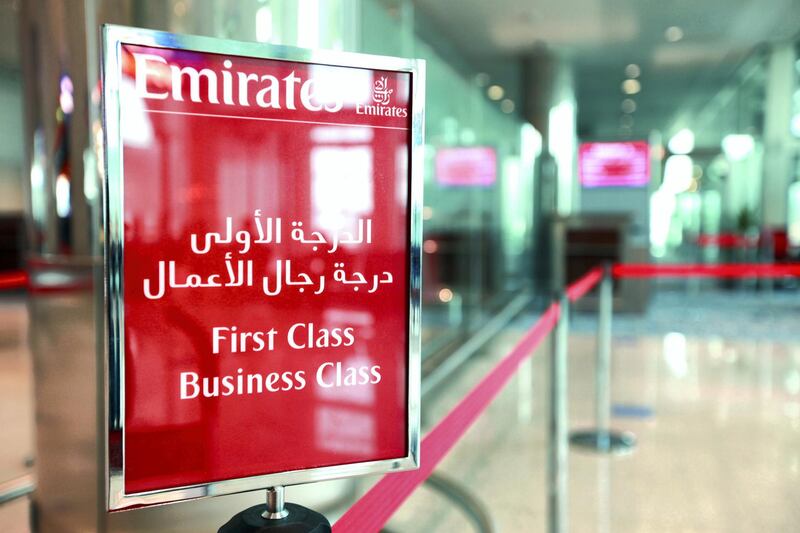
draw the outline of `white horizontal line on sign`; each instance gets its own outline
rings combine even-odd
[[[364,124],[343,123],[331,122],[283,119],[260,117],[255,117],[236,115],[215,114],[207,113],[184,112],[163,110],[146,109],[145,111],[149,113],[169,114],[178,115],[224,118],[264,121],[291,123],[298,123],[320,125],[325,125],[351,127],[360,127],[378,129],[403,130],[407,130],[410,128],[404,127],[383,126]]]

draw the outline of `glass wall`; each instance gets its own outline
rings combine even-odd
[[[94,512],[102,496],[97,493],[97,414],[95,408],[75,409],[75,405],[95,405],[96,349],[102,345],[102,336],[96,336],[99,285],[102,262],[99,256],[101,201],[99,178],[102,132],[99,120],[99,23],[114,23],[173,32],[285,45],[423,58],[427,60],[426,137],[424,164],[423,352],[428,370],[444,359],[436,356],[458,347],[491,317],[512,302],[527,302],[533,245],[534,163],[541,141],[536,131],[516,116],[510,99],[491,101],[486,94],[488,79],[471,70],[469,61],[441,53],[442,47],[421,38],[412,3],[371,0],[110,0],[59,2],[33,0],[14,3],[19,14],[21,77],[25,86],[24,125],[16,124],[17,151],[27,148],[26,169],[19,176],[20,190],[30,193],[28,217],[32,247],[28,264],[36,283],[74,282],[81,292],[61,297],[34,291],[29,296],[30,329],[36,332],[31,352],[37,374],[36,401],[44,414],[36,420],[57,420],[58,424],[37,424],[38,485],[41,505],[37,506],[42,524],[63,520],[80,524],[79,530],[93,531],[106,515]],[[63,375],[46,369],[63,367],[66,361],[82,385],[71,393],[71,402],[51,401],[63,392]],[[141,520],[121,513],[107,520],[116,525]],[[11,111],[23,99],[1,99]],[[220,500],[219,505],[231,505],[232,500]]]
[[[530,285],[532,262],[535,159],[542,143],[538,132],[515,112],[523,107],[508,98],[515,90],[510,86],[504,99],[492,102],[487,96],[488,75],[478,71],[433,29],[408,0],[299,0],[290,2],[275,0],[136,0],[123,5],[111,0],[96,3],[97,19],[168,31],[295,46],[422,58],[427,61],[424,240],[424,325],[426,354],[454,346]],[[93,151],[84,151],[86,177],[76,176],[71,192],[85,207],[55,217],[68,234],[64,242],[73,243],[76,232],[95,240],[84,228],[92,217],[99,217],[99,196],[96,181],[91,178]],[[44,141],[33,144],[30,190],[34,236],[46,234],[49,189],[66,184],[50,178],[39,161]],[[15,193],[2,195],[5,202],[12,201],[17,220],[22,220],[22,172],[14,168],[13,178],[0,178],[0,186]],[[22,99],[18,75],[11,90],[0,90],[0,95]],[[34,242],[36,253],[63,250],[65,246]],[[21,166],[23,147],[9,144],[15,155],[12,166]],[[20,132],[10,138],[22,141],[21,116],[15,116],[12,126]],[[8,168],[6,151],[0,154],[0,172]],[[423,32],[439,41],[435,46],[419,35]],[[93,131],[100,132],[96,112],[93,116]],[[22,106],[3,106],[9,114]],[[96,90],[91,105],[99,105]],[[81,139],[72,139],[77,149]]]
[[[485,97],[480,76],[472,76],[456,71],[450,58],[446,61],[434,48],[414,34],[410,3],[400,3],[394,8],[386,9],[374,2],[363,2],[360,20],[362,29],[360,52],[410,56],[426,59],[427,68],[423,290],[424,353],[431,354],[461,339],[479,326],[528,286],[531,275],[530,252],[533,224],[532,220],[534,161],[541,143],[539,135],[533,128]]]
[[[219,0],[136,1],[140,25],[173,31],[296,46],[422,58],[427,61],[423,297],[423,350],[426,355],[454,347],[516,296],[530,288],[533,237],[534,163],[542,142],[538,133],[514,113],[514,104],[493,102],[485,94],[486,75],[470,71],[466,59],[445,57],[417,34],[413,4],[409,1],[347,0],[299,0],[295,2],[248,0],[232,3]]]
[[[784,175],[788,170],[780,166],[781,161],[797,151],[787,140],[790,132],[788,101],[782,106],[778,102],[791,73],[777,72],[773,64],[783,55],[781,50],[759,49],[744,61],[721,90],[693,116],[677,123],[673,129],[671,142],[680,137],[687,140],[688,151],[679,151],[677,157],[691,162],[685,165],[669,165],[670,157],[666,158],[663,183],[653,198],[653,227],[665,228],[662,236],[652,243],[653,256],[670,260],[698,260],[707,262],[751,261],[761,257],[774,260],[776,242],[784,254],[787,228],[786,203],[787,186],[793,177]],[[667,143],[667,153],[676,152],[671,143]]]
[[[796,40],[758,48],[737,68],[726,85],[695,114],[676,123],[672,133],[679,131],[692,137],[693,144],[687,153],[692,162],[683,171],[668,173],[666,164],[664,181],[654,197],[653,226],[665,229],[663,234],[651,243],[654,256],[670,259],[712,262],[747,261],[785,261],[799,256],[800,250],[797,190],[800,177],[800,45]]]

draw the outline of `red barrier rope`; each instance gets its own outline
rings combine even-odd
[[[596,267],[567,288],[566,293],[569,300],[573,303],[585,296],[595,285],[599,283],[603,276],[603,267]]]
[[[554,327],[560,314],[559,304],[553,302],[535,324],[518,343],[483,380],[476,385],[449,414],[444,417],[423,439],[421,445],[421,464],[418,470],[386,475],[349,509],[333,526],[334,533],[367,532],[378,531],[416,488],[425,481],[445,456],[479,417],[516,371],[520,364],[531,355],[535,349]],[[568,297],[573,301],[580,298],[602,278],[602,269],[595,269],[567,288]]]
[[[508,355],[446,416],[423,438],[421,446],[421,464],[418,470],[387,475],[374,486],[336,522],[333,528],[336,533],[363,532],[378,531],[413,491],[430,476],[436,466],[478,418],[522,363],[554,327],[559,315],[559,305],[553,302],[534,326]]]
[[[4,290],[23,289],[28,287],[28,275],[23,271],[10,271],[6,272],[0,273],[0,290]]]
[[[93,288],[93,280],[90,278],[67,283],[63,282],[52,285],[46,285],[33,283],[27,272],[21,271],[8,271],[0,273],[0,291],[9,290],[26,290],[30,293],[43,294],[52,294],[77,292],[89,290]]]
[[[800,276],[800,264],[772,264],[746,263],[744,264],[719,264],[715,265],[697,264],[617,264],[613,266],[613,275],[618,278],[627,277],[645,278],[654,277],[705,277],[728,278],[769,277]]]
[[[463,398],[461,402],[426,435],[421,444],[421,464],[418,470],[386,475],[349,509],[333,526],[334,533],[342,533],[378,531],[416,488],[426,480],[445,456],[480,416],[522,363],[551,331],[558,320],[560,311],[558,303],[552,303],[541,317],[509,354]],[[733,264],[713,265],[691,264],[655,265],[651,264],[618,264],[613,266],[612,272],[615,277],[653,277],[660,276],[683,277],[699,276],[727,278],[800,276],[800,264]],[[603,278],[603,268],[597,267],[569,286],[566,291],[569,300],[574,303],[589,292]]]
[[[721,234],[702,234],[697,237],[696,241],[698,246],[705,247],[715,246],[722,248],[750,248],[757,247],[759,242],[759,235],[749,236],[732,233],[725,233]]]

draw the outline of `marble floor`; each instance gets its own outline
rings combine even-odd
[[[639,443],[632,454],[608,457],[572,448],[569,457],[569,530],[575,532],[735,532],[794,532],[800,530],[800,327],[800,297],[797,293],[773,294],[708,292],[659,294],[647,315],[615,317],[613,346],[612,427],[634,433]],[[543,344],[442,463],[436,474],[470,494],[498,532],[546,532],[546,446],[548,342]],[[25,303],[6,300],[0,307],[0,481],[24,472],[33,448],[32,376],[25,342]],[[569,352],[569,425],[576,430],[594,426],[594,317],[590,314],[573,315]],[[476,530],[467,513],[438,489],[424,484],[409,498],[385,528],[392,532],[460,532]],[[424,422],[430,428],[508,351],[535,317],[522,316],[473,358],[435,395],[424,400]],[[0,532],[27,532],[25,501],[0,506]],[[359,482],[362,492],[375,480],[365,479]],[[165,523],[157,531],[177,531]],[[342,512],[331,511],[331,520]]]
[[[22,476],[29,472],[33,449],[34,427],[33,400],[33,383],[30,357],[27,345],[27,316],[24,299],[20,296],[0,300],[0,483]],[[0,506],[0,531],[11,533],[24,533],[28,531],[28,503],[23,499]]]
[[[698,293],[672,292],[660,294],[647,314],[615,316],[613,347],[612,428],[633,432],[639,443],[632,454],[608,457],[572,448],[569,457],[569,530],[576,532],[721,532],[800,532],[800,327],[800,298],[797,293],[707,292]],[[548,345],[542,346],[445,460],[438,471],[480,500],[497,531],[547,531],[546,444]],[[579,429],[594,427],[595,317],[590,314],[573,315],[569,351],[569,400],[570,428]],[[461,532],[475,530],[466,513],[437,491],[422,486],[395,515],[388,527],[393,531]],[[427,420],[436,420],[511,347],[520,334],[511,329],[475,358],[440,396],[426,401]],[[514,324],[522,329],[531,316]]]

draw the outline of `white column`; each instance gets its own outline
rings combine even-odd
[[[790,127],[793,93],[796,87],[795,63],[797,56],[792,42],[774,44],[769,60],[767,71],[764,132],[764,166],[763,189],[761,210],[763,223],[768,226],[785,227],[787,220],[787,190],[794,177],[792,163],[796,142],[791,138]]]

